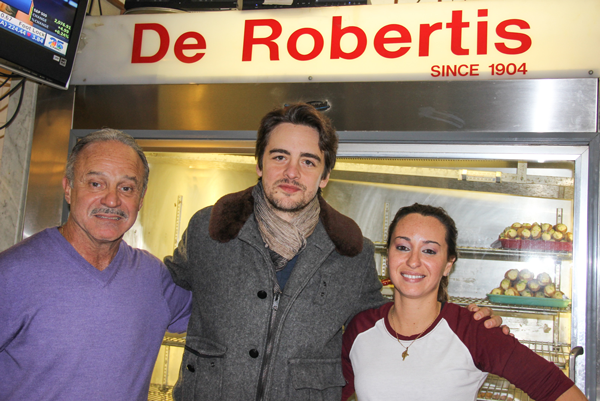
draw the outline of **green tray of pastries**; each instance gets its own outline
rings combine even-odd
[[[538,297],[525,297],[521,296],[501,295],[487,294],[488,299],[493,303],[519,305],[536,306],[549,307],[564,308],[568,307],[571,302],[571,299],[546,298]]]

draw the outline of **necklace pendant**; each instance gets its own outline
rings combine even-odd
[[[409,356],[407,348],[402,354],[402,356],[403,362],[407,356]]]

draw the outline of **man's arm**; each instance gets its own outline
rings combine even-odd
[[[171,316],[168,328],[168,331],[172,333],[181,333],[186,332],[191,313],[192,297],[192,293],[175,284],[169,272],[165,266],[161,264],[162,294],[167,304]]]
[[[374,255],[374,244],[369,240],[364,238],[363,251],[359,257],[368,259],[365,261],[366,267],[363,276],[360,298],[356,309],[351,316],[348,317],[346,323],[347,325],[354,315],[364,310],[369,309],[376,308],[390,301],[381,294],[382,285],[377,272]]]
[[[187,243],[189,226],[185,231],[177,247],[174,251],[172,256],[166,256],[164,259],[164,263],[167,267],[175,283],[176,284],[185,289],[191,291],[191,286],[188,280],[188,274],[189,270],[188,265],[189,261],[187,249]]]
[[[510,332],[510,328],[506,325],[502,325],[502,317],[493,315],[493,310],[487,307],[479,307],[475,304],[469,304],[467,308],[472,312],[476,312],[473,316],[475,320],[479,320],[484,318],[490,316],[490,318],[484,322],[484,326],[489,329],[490,328],[501,327],[504,334],[509,336]]]

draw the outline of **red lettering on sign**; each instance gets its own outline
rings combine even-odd
[[[496,49],[502,53],[514,55],[515,54],[521,54],[529,50],[532,44],[531,38],[525,34],[517,32],[507,32],[506,28],[512,25],[516,26],[522,29],[530,29],[529,25],[526,21],[518,19],[510,19],[502,22],[497,26],[496,31],[498,36],[504,39],[520,41],[521,45],[515,48],[510,48],[503,43],[499,42],[495,43]]]
[[[459,56],[468,56],[473,49],[479,55],[488,55],[492,42],[499,53],[510,55],[523,54],[532,47],[532,38],[524,31],[530,29],[529,23],[520,19],[506,19],[495,26],[495,38],[488,21],[488,9],[478,9],[477,20],[470,22],[464,21],[463,11],[459,10],[452,11],[451,21],[419,25],[418,57],[429,57],[432,44],[444,40],[446,49]],[[287,39],[285,47],[290,57],[299,61],[313,60],[323,53],[326,39],[330,39],[330,59],[354,60],[362,56],[365,52],[370,40],[365,31],[358,26],[342,26],[342,16],[332,16],[331,38],[325,38],[323,33],[317,29],[306,27],[295,30],[287,28],[286,32],[292,32]],[[261,46],[268,48],[268,61],[280,61],[278,40],[282,45],[285,38],[281,38],[283,30],[281,23],[274,19],[245,20],[242,50],[242,61],[252,61],[255,45],[265,54]],[[156,23],[143,23],[134,25],[131,63],[155,63],[163,59],[169,50],[170,42],[169,32],[163,25]],[[390,59],[402,57],[410,51],[413,41],[411,33],[405,26],[398,24],[388,24],[378,29],[375,33],[372,44],[374,50],[380,57]],[[180,35],[175,41],[173,49],[174,56],[180,61],[188,64],[197,62],[204,57],[207,46],[205,38],[199,32],[187,32]],[[457,64],[455,65],[436,65],[431,68],[431,76],[456,76],[479,75],[477,64]],[[521,71],[516,64],[508,64],[504,72],[498,63],[490,66],[495,73],[511,75]],[[148,54],[142,55],[144,34],[148,42],[148,37],[158,35],[157,51],[145,49]],[[304,35],[310,35],[314,42],[312,49],[300,52],[298,48],[299,42]],[[356,39],[356,44],[353,49],[342,49],[341,43],[344,37],[346,41]],[[472,43],[471,48],[463,46],[463,33],[470,36],[465,36],[465,43]],[[433,34],[437,31],[446,31],[441,34]]]
[[[341,24],[342,16],[334,16],[332,22],[332,32],[331,55],[330,59],[355,59],[362,55],[366,49],[367,41],[366,35],[364,31],[358,27],[352,26],[341,28]],[[353,51],[348,53],[343,51],[341,48],[341,38],[347,34],[352,34],[356,37],[357,41],[356,47]]]
[[[432,25],[425,24],[421,24],[420,27],[419,50],[419,56],[424,57],[429,56],[430,37],[433,32],[443,29],[443,26],[441,22],[439,22]]]
[[[452,11],[452,22],[446,24],[446,27],[451,29],[451,50],[453,54],[458,55],[468,55],[470,50],[462,48],[462,29],[470,26],[469,22],[462,22],[462,10]]]
[[[435,65],[431,67],[431,76],[436,77],[443,76],[441,77],[458,76],[479,76],[478,68],[480,64],[472,64],[468,65],[462,64],[464,65],[446,65],[438,66],[440,65]]]
[[[308,28],[304,28],[293,32],[288,41],[287,45],[288,53],[295,59],[300,61],[304,61],[311,60],[318,56],[323,49],[324,45],[324,40],[322,35],[316,29]],[[314,41],[314,46],[312,51],[305,55],[301,54],[297,49],[297,42],[300,36],[305,35],[311,35]]]
[[[487,54],[488,22],[486,21],[478,21],[477,26],[477,55],[483,55]],[[478,17],[488,17],[488,9],[482,9],[478,11]]]
[[[269,59],[272,61],[279,60],[278,45],[273,41],[281,35],[282,31],[281,25],[278,21],[271,19],[263,19],[261,20],[246,20],[245,24],[242,61],[252,61],[252,49],[254,45],[266,45],[269,50]],[[258,26],[265,26],[271,28],[271,34],[264,38],[254,38],[254,28]]]
[[[206,42],[203,36],[196,32],[188,32],[181,35],[176,41],[174,47],[174,53],[178,60],[185,63],[193,63],[200,60],[205,54],[198,52],[191,56],[186,56],[183,51],[186,50],[206,50]],[[196,43],[184,43],[188,39],[193,39]]]
[[[167,29],[162,25],[155,23],[145,23],[143,24],[135,24],[134,31],[132,51],[131,63],[155,63],[162,59],[167,53],[169,45],[169,35]],[[159,49],[154,55],[148,56],[142,56],[141,54],[143,33],[148,30],[151,30],[155,32],[159,35]]]
[[[409,31],[404,26],[396,24],[390,24],[392,25],[387,25],[380,29],[377,33],[374,40],[374,47],[378,54],[386,58],[397,58],[406,54],[410,49],[410,47],[401,47],[395,51],[391,51],[386,49],[385,45],[393,43],[411,43],[411,36]],[[400,36],[398,37],[385,37],[388,32],[398,32]]]

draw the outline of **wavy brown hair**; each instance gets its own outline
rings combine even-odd
[[[315,129],[319,135],[319,148],[324,154],[324,169],[322,177],[324,180],[335,166],[337,149],[338,149],[338,136],[334,127],[330,119],[317,110],[311,105],[304,103],[297,103],[273,110],[263,117],[258,130],[255,151],[255,156],[257,160],[258,167],[262,172],[263,162],[263,156],[272,131],[279,125],[283,123],[290,123],[296,125],[302,125]]]

